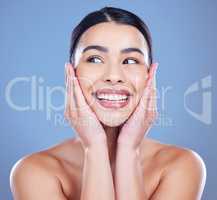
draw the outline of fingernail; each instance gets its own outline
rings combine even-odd
[[[69,75],[71,75],[70,67],[67,62],[65,66],[66,68],[66,70]]]
[[[65,68],[66,72],[68,72],[67,65],[67,63],[65,63]]]
[[[154,75],[156,75],[157,70],[158,66],[158,62],[157,64],[154,71]]]
[[[156,64],[155,72],[156,71],[159,65],[158,61]]]

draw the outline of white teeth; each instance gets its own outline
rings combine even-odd
[[[102,99],[111,100],[111,101],[126,100],[128,97],[125,95],[116,95],[118,94],[115,95],[111,94],[113,95],[109,94],[100,94],[96,96],[98,97],[96,98]]]

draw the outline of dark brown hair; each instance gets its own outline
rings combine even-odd
[[[72,32],[71,37],[70,48],[69,57],[69,61],[70,63],[74,63],[74,56],[77,45],[82,34],[90,27],[103,22],[110,22],[112,21],[118,24],[122,24],[131,25],[137,28],[143,35],[146,41],[148,46],[149,58],[149,64],[151,64],[153,59],[152,50],[152,41],[151,37],[150,32],[146,24],[137,16],[129,11],[118,8],[112,7],[105,7],[101,9],[90,13],[83,18],[80,23],[76,26]]]

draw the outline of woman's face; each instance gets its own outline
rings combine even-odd
[[[107,126],[114,127],[118,126],[125,122],[134,111],[140,99],[145,86],[148,75],[148,47],[143,35],[135,27],[128,25],[116,24],[113,22],[107,22],[105,23],[101,23],[91,27],[82,35],[78,44],[75,55],[74,67],[76,68],[76,74],[80,83],[80,85],[86,100],[91,109],[94,111],[100,122]]]

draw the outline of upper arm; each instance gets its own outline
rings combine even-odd
[[[157,188],[153,195],[152,194],[151,200],[184,200],[199,200],[201,199],[206,179],[206,168],[204,163],[201,157],[195,152],[191,150],[184,150],[184,153],[166,170],[164,175]]]
[[[13,194],[14,200],[42,200],[46,199],[59,200],[66,200],[66,199],[61,189],[61,185],[57,177],[53,175],[46,169],[37,162],[32,161],[31,159],[26,158],[17,162],[13,168],[12,169],[10,176],[10,184],[11,190]]]

